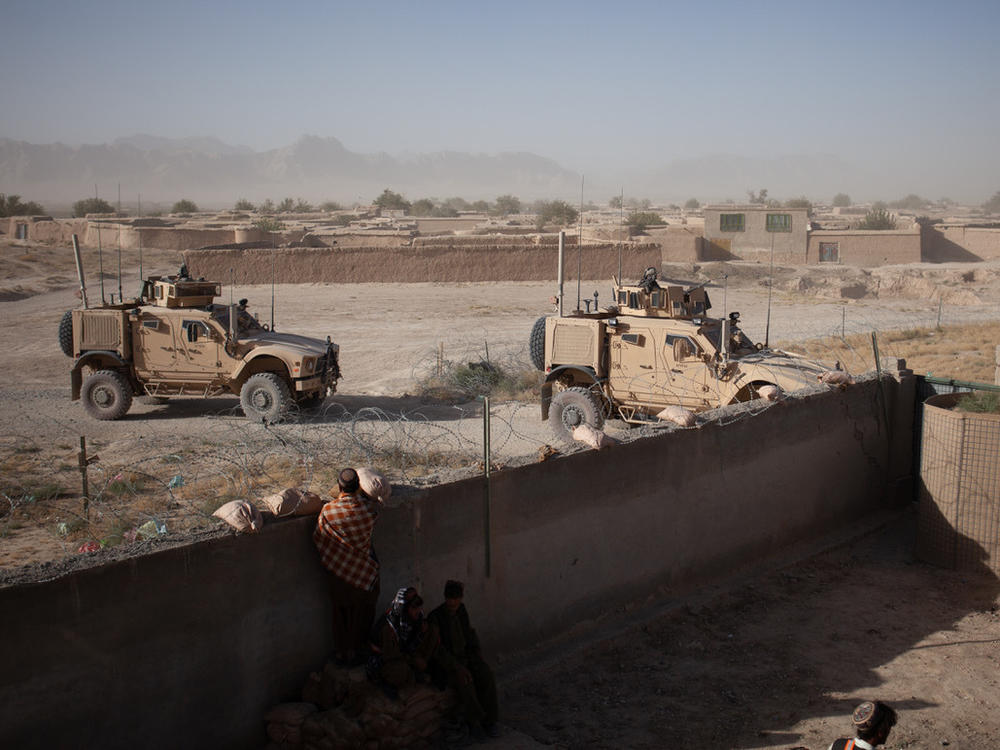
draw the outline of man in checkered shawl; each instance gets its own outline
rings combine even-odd
[[[344,664],[351,665],[363,662],[369,630],[373,621],[379,592],[379,564],[372,546],[372,537],[379,510],[378,502],[361,493],[358,473],[352,468],[344,468],[338,478],[338,492],[336,498],[325,504],[318,517],[313,537],[323,565],[328,571],[329,590],[333,611],[334,658]]]

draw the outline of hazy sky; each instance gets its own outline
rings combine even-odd
[[[760,157],[788,154],[833,154],[890,168],[923,161],[929,170],[991,171],[1000,190],[1000,4],[997,0],[938,2],[648,2],[376,2],[158,2],[95,0],[8,2],[0,15],[3,109],[0,113],[0,135],[35,142],[98,143],[139,132],[171,137],[209,135],[259,150],[287,145],[304,133],[338,137],[348,149],[364,152],[532,151],[579,171],[652,167],[682,158],[721,153]]]

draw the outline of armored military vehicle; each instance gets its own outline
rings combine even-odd
[[[671,404],[698,411],[756,398],[762,386],[774,386],[787,393],[817,383],[818,376],[831,368],[802,357],[752,342],[739,328],[739,312],[733,312],[723,319],[708,317],[711,303],[705,287],[659,286],[656,268],[649,268],[640,283],[628,286],[613,278],[615,303],[599,310],[596,299],[586,301],[587,310],[537,319],[529,340],[532,361],[545,375],[541,390],[541,419],[552,419],[553,430],[558,438],[568,441],[574,428],[583,423],[600,430],[606,418],[616,418],[635,424],[657,420],[655,415]]]
[[[217,304],[221,283],[189,278],[183,268],[180,275],[145,279],[140,297],[88,307],[81,269],[81,288],[85,307],[67,311],[60,322],[59,341],[63,352],[74,359],[71,375],[72,400],[82,400],[86,413],[99,420],[117,420],[127,413],[136,394],[157,397],[238,395],[245,415],[256,420],[279,421],[295,406],[316,406],[335,389],[340,376],[338,347],[333,341],[275,332],[246,310],[246,299],[231,305]]]

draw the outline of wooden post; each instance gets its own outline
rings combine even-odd
[[[78,455],[79,469],[81,474],[83,501],[83,509],[84,517],[89,521],[89,489],[87,469],[88,465],[87,455],[86,440],[84,436],[80,436],[80,450]]]

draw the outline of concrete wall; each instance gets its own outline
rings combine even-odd
[[[712,251],[716,254],[724,250],[743,260],[769,260],[773,249],[775,262],[798,264],[803,263],[807,245],[809,220],[807,209],[769,208],[762,206],[727,205],[705,207],[704,212],[704,238],[717,247]],[[767,214],[788,214],[791,218],[791,232],[767,232],[766,227]],[[723,232],[719,220],[722,214],[742,214],[744,218],[744,231]]]
[[[921,234],[919,228],[904,230],[869,231],[857,230],[817,230],[810,233],[808,240],[808,249],[805,263],[810,264],[820,263],[820,243],[837,243],[839,247],[839,264],[863,267],[873,267],[894,264],[916,263],[921,261]]]
[[[677,596],[893,502],[895,481],[913,472],[908,462],[896,463],[894,444],[911,448],[912,388],[885,379],[891,433],[883,423],[879,387],[873,381],[780,404],[748,419],[664,434],[600,452],[587,451],[496,473],[492,478],[489,511],[482,477],[424,489],[383,513],[375,538],[382,565],[382,600],[388,600],[397,586],[415,583],[435,605],[447,577],[466,580],[466,600],[488,647],[501,652],[526,646],[654,592]],[[0,747],[25,748],[78,747],[127,748],[244,748],[264,745],[262,714],[273,703],[294,698],[308,671],[320,667],[329,652],[328,607],[310,534],[313,518],[270,523],[259,536],[225,538],[175,548],[30,585],[0,589]]]
[[[369,247],[297,248],[186,251],[183,255],[192,276],[227,280],[231,269],[235,269],[235,282],[241,284],[270,283],[273,259],[277,283],[325,282],[331,283],[376,282],[451,282],[551,280],[557,275],[557,253],[555,244],[544,246],[503,238],[501,242],[478,238],[445,238],[441,243],[399,248]],[[587,279],[609,278],[618,272],[619,247],[613,244],[583,246],[582,263]],[[659,245],[626,245],[622,250],[622,267],[626,278],[639,278],[646,267],[659,267],[661,255]],[[576,252],[574,248],[572,266],[576,267]],[[472,240],[480,241],[477,246],[469,246]]]
[[[1000,259],[1000,228],[932,225],[925,231],[924,254],[923,260],[928,262],[975,261],[995,260]]]

